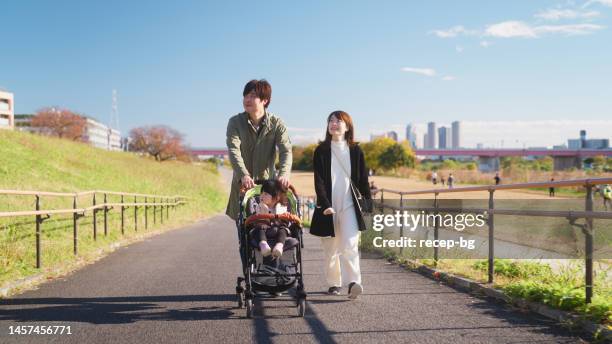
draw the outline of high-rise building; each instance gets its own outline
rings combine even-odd
[[[423,147],[424,149],[428,149],[429,141],[428,135],[426,132],[423,137]]]
[[[14,129],[14,97],[13,93],[8,92],[0,90],[0,129]]]
[[[397,132],[393,131],[390,131],[386,133],[386,137],[390,138],[397,142],[398,142],[398,136]]]
[[[426,149],[435,149],[436,147],[437,138],[436,127],[436,123],[434,122],[429,122],[428,124],[427,137],[427,144]]]
[[[459,121],[455,121],[453,122],[452,123],[452,135],[451,133],[452,139],[452,149],[461,148],[461,126]]]
[[[451,129],[447,127],[442,127],[438,128],[438,148],[441,149],[447,149],[451,148]]]
[[[412,124],[408,124],[406,127],[406,139],[410,144],[413,149],[416,149],[417,145],[417,140],[416,133]]]

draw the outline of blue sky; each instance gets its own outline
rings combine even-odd
[[[560,144],[583,127],[593,137],[610,137],[612,130],[612,0],[584,1],[349,1],[293,2],[279,1],[241,2],[35,1],[23,1],[3,3],[3,52],[0,56],[0,87],[15,93],[16,113],[31,113],[42,107],[56,105],[76,110],[108,123],[113,89],[119,94],[120,129],[124,132],[139,125],[167,124],[183,132],[192,146],[224,146],[227,118],[241,111],[242,87],[251,78],[266,78],[273,84],[273,96],[270,110],[285,119],[295,143],[310,142],[322,136],[325,118],[332,110],[343,109],[354,116],[359,139],[367,139],[369,134],[394,129],[403,134],[404,125],[413,121],[419,131],[428,120],[447,124],[456,119],[465,122],[464,144],[498,146],[503,139],[506,146],[536,146]]]

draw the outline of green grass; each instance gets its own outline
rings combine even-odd
[[[73,256],[73,237],[72,216],[56,215],[45,221],[42,226],[42,269],[35,269],[35,226],[34,217],[0,218],[0,286],[21,278],[42,272],[52,274],[58,271],[68,271],[81,264],[91,262],[110,250],[111,243],[130,242],[159,231],[177,227],[223,210],[227,197],[219,175],[211,164],[191,164],[173,161],[160,163],[148,158],[124,152],[109,152],[83,144],[26,133],[0,130],[0,189],[33,190],[61,192],[70,192],[92,190],[104,190],[162,195],[179,195],[190,197],[187,204],[170,210],[170,218],[166,219],[166,210],[164,210],[164,224],[160,223],[160,209],[157,209],[156,224],[153,224],[153,209],[148,210],[148,230],[144,228],[144,209],[138,209],[138,232],[134,227],[134,208],[127,208],[125,214],[125,235],[120,232],[120,209],[111,209],[108,214],[108,235],[104,235],[103,212],[97,212],[97,241],[93,240],[93,219],[90,213],[79,221],[78,243],[79,255]],[[0,212],[34,210],[35,200],[33,196],[16,196],[0,195]],[[72,208],[72,198],[43,197],[41,201],[41,209]],[[78,207],[84,207],[92,205],[92,195],[78,198]],[[120,196],[108,196],[108,202],[120,202]],[[103,202],[103,195],[97,194],[97,203]],[[126,197],[125,202],[134,201]]]

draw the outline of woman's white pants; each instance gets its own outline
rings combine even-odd
[[[326,279],[329,287],[338,287],[345,286],[352,282],[361,283],[361,278],[358,245],[360,233],[358,227],[354,206],[350,206],[339,213],[334,214],[334,219],[335,237],[327,237],[321,238],[325,258],[324,262]]]

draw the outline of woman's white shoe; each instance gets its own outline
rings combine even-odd
[[[349,284],[349,286],[348,297],[351,299],[355,299],[363,292],[363,288],[359,283],[353,282]]]

